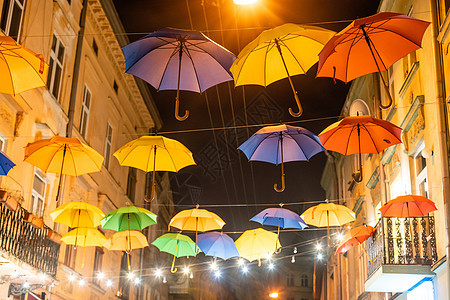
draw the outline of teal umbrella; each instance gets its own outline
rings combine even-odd
[[[132,230],[141,230],[149,226],[157,223],[157,215],[156,215],[150,211],[143,208],[132,206],[125,206],[127,207],[122,207],[107,214],[101,221],[102,227],[105,229],[109,229],[117,231]]]
[[[185,235],[178,233],[167,233],[154,240],[151,244],[155,246],[161,251],[174,255],[171,270],[172,273],[174,273],[178,270],[175,268],[174,270],[175,257],[185,257],[196,256],[195,245],[194,241],[189,237]]]

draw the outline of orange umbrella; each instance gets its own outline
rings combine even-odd
[[[339,245],[335,253],[343,253],[347,252],[351,248],[360,245],[370,237],[375,232],[375,228],[371,226],[364,225],[352,229],[345,234],[343,241]],[[373,262],[368,255],[363,246],[362,248],[369,261],[373,263]]]
[[[432,201],[425,197],[417,195],[406,195],[397,197],[389,201],[385,204],[379,209],[383,217],[395,217],[399,218],[416,217],[420,217],[425,216],[429,213],[438,209]]]
[[[362,182],[362,171],[361,153],[379,153],[390,146],[401,143],[401,128],[387,121],[367,116],[355,116],[353,117],[347,117],[329,126],[319,134],[319,138],[325,149],[338,152],[344,155],[359,154],[359,162],[360,170],[355,174],[359,173],[359,177],[353,175],[356,182]]]
[[[430,23],[397,13],[383,12],[365,18],[357,19],[336,35],[325,45],[319,55],[319,63],[317,77],[329,77],[336,78],[346,83],[358,77],[375,72],[379,73],[391,102],[389,105],[382,107],[386,108],[390,106],[392,102],[387,84],[382,77],[381,72],[386,70],[393,64],[401,58],[410,53],[420,48],[423,35]]]

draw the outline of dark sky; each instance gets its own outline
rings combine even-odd
[[[246,129],[210,130],[187,133],[174,133],[174,131],[261,124],[298,121],[292,125],[304,127],[317,134],[330,124],[337,121],[349,86],[339,82],[335,85],[331,78],[315,78],[316,65],[305,75],[294,76],[293,80],[304,108],[304,114],[299,118],[292,118],[287,111],[288,107],[295,107],[295,102],[287,80],[282,80],[265,88],[256,86],[234,88],[232,83],[211,88],[202,95],[181,91],[181,112],[185,108],[190,109],[190,117],[184,122],[177,121],[173,116],[175,92],[169,91],[157,92],[151,89],[163,120],[162,135],[179,140],[191,150],[198,165],[186,168],[171,177],[175,204],[228,204],[283,203],[324,200],[325,195],[319,183],[326,158],[324,153],[317,154],[308,162],[286,163],[286,190],[282,193],[275,192],[272,184],[280,182],[280,167],[267,163],[255,162],[249,163],[244,154],[237,150],[238,146],[262,126],[250,127]],[[191,29],[187,7],[188,3],[194,30],[200,30],[235,54],[264,30],[287,22],[320,26],[334,30],[341,30],[353,19],[376,13],[379,0],[261,0],[251,7],[235,6],[231,0],[163,0],[159,1],[141,0],[113,0],[131,41],[153,31],[166,27]],[[221,208],[205,207],[218,213],[227,223],[223,231],[239,231],[260,226],[247,220],[267,206]],[[288,206],[300,214],[307,207],[301,206]],[[285,236],[281,239],[289,239],[289,244],[294,237]],[[296,235],[295,239],[312,237]]]

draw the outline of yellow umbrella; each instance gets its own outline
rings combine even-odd
[[[99,208],[93,205],[89,204],[85,202],[78,202],[74,201],[63,205],[57,208],[50,213],[50,216],[53,218],[54,222],[61,223],[73,228],[76,227],[96,227],[101,225],[100,221],[105,215]]]
[[[0,93],[5,93],[14,95],[34,88],[41,87],[46,85],[46,81],[48,69],[48,64],[44,62],[42,55],[39,55],[17,43],[15,40],[8,36],[0,36]]]
[[[295,117],[299,117],[303,111],[298,96],[291,79],[291,75],[305,74],[311,66],[315,64],[318,60],[318,54],[326,43],[331,39],[335,32],[318,27],[292,24],[288,23],[272,29],[264,31],[254,40],[247,45],[239,54],[230,69],[233,74],[235,86],[244,85],[259,85],[266,86],[276,81],[283,79],[287,77],[292,88],[299,112],[295,113],[290,107],[289,110],[290,114]]]
[[[177,172],[181,169],[187,166],[196,164],[190,151],[182,144],[178,141],[161,136],[155,136],[143,136],[124,145],[113,154],[118,160],[120,165],[132,167],[140,169],[146,172],[153,171],[152,188],[150,200],[154,198],[155,182],[155,171],[164,171]]]
[[[143,248],[149,246],[147,239],[141,232],[134,230],[126,230],[124,231],[120,231],[113,234],[103,245],[103,246],[109,250],[115,250],[126,251],[128,265],[128,269],[131,270],[129,254],[133,248],[134,249]]]
[[[67,244],[76,246],[80,246],[84,247],[83,253],[82,266],[84,266],[85,252],[85,247],[92,246],[96,246],[101,247],[105,243],[106,239],[104,235],[94,228],[79,227],[74,229],[70,231],[60,239]]]
[[[235,244],[241,257],[242,257],[250,261],[258,260],[260,267],[261,263],[261,259],[270,255],[282,247],[280,242],[276,233],[265,230],[261,228],[257,228],[259,229],[248,230],[243,233],[235,242]]]
[[[182,230],[189,231],[195,231],[196,235],[196,243],[197,241],[197,231],[203,232],[212,230],[221,229],[226,223],[216,214],[205,209],[199,209],[198,206],[194,209],[184,210],[175,215],[169,222],[169,231],[171,226],[172,227]]]
[[[99,153],[89,146],[82,143],[77,139],[58,136],[48,139],[44,139],[29,143],[25,148],[25,161],[39,168],[45,172],[63,174],[73,176],[77,176],[88,173],[100,171],[104,159]],[[56,201],[58,201],[62,175],[60,176]]]

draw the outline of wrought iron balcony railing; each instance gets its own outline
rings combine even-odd
[[[376,262],[367,262],[367,274],[369,278],[381,265],[430,265],[437,261],[436,243],[434,217],[428,216],[426,217],[396,218],[382,217],[376,226],[376,230],[373,236],[366,241],[367,252],[370,258]]]
[[[48,233],[50,229],[44,225],[43,228],[37,228],[24,220],[24,215],[28,212],[20,206],[16,211],[9,210],[2,202],[0,205],[0,249],[9,253],[18,259],[47,274],[54,277],[56,274],[59,254],[60,244],[48,238]]]

